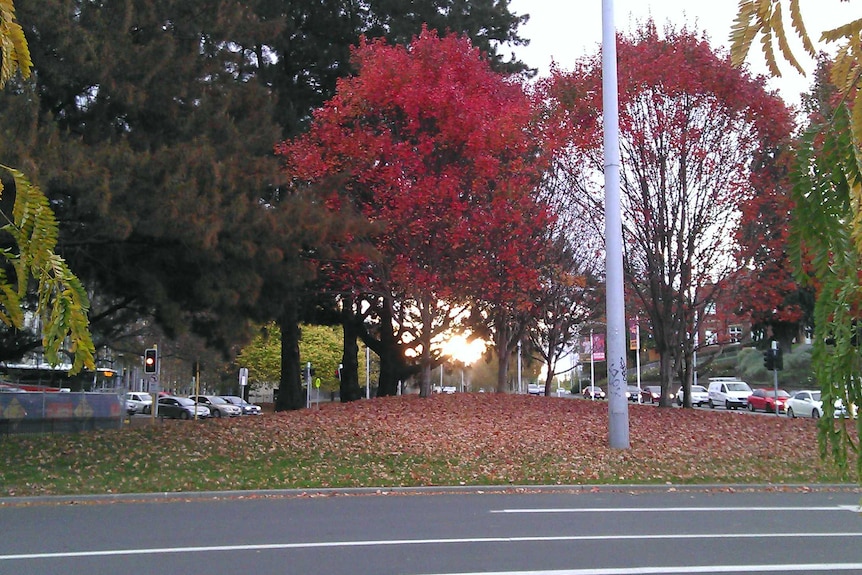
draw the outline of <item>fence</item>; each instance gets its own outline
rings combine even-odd
[[[0,393],[0,436],[12,434],[39,433],[64,433],[90,430],[122,427],[125,413],[125,401],[123,396],[115,393],[94,393],[22,392],[20,393]]]

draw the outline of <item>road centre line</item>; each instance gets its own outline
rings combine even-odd
[[[780,511],[848,511],[856,513],[862,512],[862,507],[849,505],[839,505],[837,506],[818,506],[806,507],[802,506],[770,507],[766,506],[762,507],[665,507],[639,508],[635,507],[621,508],[529,508],[490,510],[491,513],[505,514],[582,513],[626,513],[649,512],[717,512]]]
[[[782,573],[795,572],[818,572],[853,571],[862,570],[862,563],[835,563],[831,564],[729,565],[670,567],[597,568],[591,569],[524,571],[489,572],[473,573],[448,573],[444,575],[663,575],[713,573],[749,573],[778,572]]]
[[[837,532],[835,533],[721,533],[687,534],[603,535],[492,537],[423,539],[339,541],[319,542],[255,544],[237,545],[176,547],[54,552],[11,554],[0,555],[0,561],[52,559],[173,554],[301,549],[362,547],[412,545],[486,544],[491,543],[600,541],[653,540],[708,539],[741,539],[752,538],[759,539],[774,538],[862,538],[862,532]]]

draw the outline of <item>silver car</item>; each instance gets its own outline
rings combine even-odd
[[[241,407],[243,415],[261,415],[262,411],[260,406],[250,403],[238,396],[220,396],[225,400],[232,404]]]
[[[152,405],[152,397],[149,393],[143,392],[126,392],[126,405],[128,414],[143,413],[150,413]]]
[[[198,404],[206,406],[210,411],[212,417],[237,417],[242,415],[242,408],[231,403],[221,397],[212,395],[195,395],[188,398]]]

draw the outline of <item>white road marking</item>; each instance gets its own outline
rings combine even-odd
[[[858,513],[862,510],[859,506],[843,505],[836,506],[817,506],[805,507],[801,506],[783,507],[661,507],[648,508],[644,507],[614,508],[532,508],[510,509],[490,510],[491,513],[525,514],[560,513],[627,513],[650,512],[723,512],[774,511],[849,511]]]
[[[484,544],[493,543],[544,542],[654,540],[709,539],[738,539],[823,538],[862,538],[862,532],[838,532],[834,533],[767,533],[761,534],[751,533],[659,534],[629,535],[532,536],[419,539],[343,541],[233,545],[148,548],[9,554],[0,556],[0,561],[119,556],[225,552],[324,548],[336,548],[413,545]]]
[[[444,575],[661,575],[711,573],[723,573],[790,572],[811,572],[824,571],[828,572],[843,571],[854,571],[862,569],[862,563],[836,563],[834,564],[797,564],[775,565],[725,565],[703,566],[669,567],[602,568],[590,569],[522,571],[459,573],[448,573]]]

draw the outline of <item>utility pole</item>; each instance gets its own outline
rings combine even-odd
[[[606,357],[608,372],[609,432],[610,448],[626,449],[630,448],[629,433],[628,402],[625,397],[626,385],[626,348],[622,250],[622,224],[621,219],[619,125],[616,36],[613,7],[613,0],[602,0],[602,77],[605,193],[605,226],[607,301],[607,330]]]

